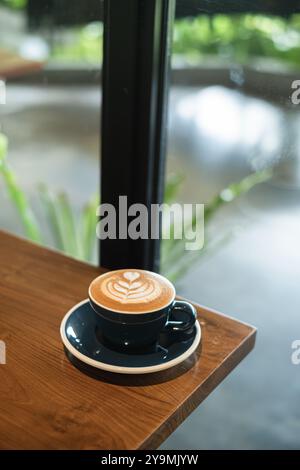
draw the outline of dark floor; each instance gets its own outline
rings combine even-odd
[[[287,205],[276,211],[265,203],[266,194],[280,200],[278,190],[266,185],[241,201],[238,210],[248,217],[248,224],[234,240],[186,275],[180,290],[185,296],[254,325],[258,328],[257,347],[218,388],[165,443],[163,448],[225,449],[276,449],[281,448],[296,449],[300,447],[300,413],[299,409],[300,367],[291,364],[291,341],[300,338],[299,306],[300,252],[299,248],[300,230],[300,209],[292,204],[293,198],[286,191],[282,193]]]
[[[167,449],[207,449],[300,448],[300,368],[291,364],[291,342],[300,338],[300,303],[299,290],[300,268],[300,217],[299,190],[287,188],[297,186],[297,135],[290,126],[297,128],[298,115],[269,103],[218,87],[204,89],[174,88],[171,93],[170,132],[168,171],[183,171],[186,177],[181,196],[182,200],[193,202],[204,202],[230,182],[238,180],[255,168],[259,168],[286,155],[290,158],[289,171],[279,175],[276,184],[268,183],[256,188],[237,202],[215,221],[215,232],[234,228],[236,234],[230,241],[192,268],[178,284],[178,293],[259,327],[256,349],[218,388],[162,446]],[[99,91],[95,88],[63,88],[8,86],[7,106],[1,108],[0,122],[11,141],[10,161],[42,220],[35,185],[42,180],[55,190],[65,189],[69,194],[76,210],[93,194],[97,187],[98,175],[97,158],[99,151]],[[0,227],[21,234],[21,227],[0,182],[1,211]]]

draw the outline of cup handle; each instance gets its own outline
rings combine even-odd
[[[167,323],[165,328],[173,330],[175,332],[183,332],[188,330],[192,328],[196,322],[197,316],[197,311],[193,305],[185,301],[179,301],[175,300],[170,310],[169,317],[176,317],[176,313],[184,313],[187,318],[188,319],[184,321],[180,320],[169,320]]]

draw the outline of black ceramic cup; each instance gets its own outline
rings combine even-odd
[[[109,308],[107,304],[95,296],[91,287],[93,283],[101,281],[102,276],[107,276],[107,274],[100,276],[93,281],[89,289],[89,299],[92,307],[98,316],[99,328],[104,339],[108,341],[111,345],[123,350],[138,349],[144,349],[154,344],[158,341],[159,335],[165,331],[174,331],[174,335],[190,330],[194,326],[196,319],[196,311],[192,304],[185,301],[175,300],[175,287],[165,278],[157,274],[146,271],[138,270],[133,270],[134,273],[147,273],[154,276],[159,283],[167,283],[170,295],[167,303],[163,307],[156,310],[150,309],[150,304],[147,312],[147,303],[143,305],[142,311],[139,311],[139,306],[134,306],[134,311],[125,313],[121,308]],[[112,276],[116,273],[123,272],[123,270],[118,271],[112,271]]]

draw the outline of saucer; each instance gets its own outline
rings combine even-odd
[[[136,352],[118,351],[106,344],[101,338],[101,333],[98,321],[97,315],[91,307],[88,298],[73,307],[64,317],[61,324],[60,331],[61,337],[68,357],[73,363],[94,368],[116,373],[127,374],[144,374],[156,372],[168,369],[184,361],[195,351],[199,344],[201,339],[201,330],[200,325],[197,320],[195,324],[188,332],[178,334],[171,331],[161,333],[157,344],[146,351]]]

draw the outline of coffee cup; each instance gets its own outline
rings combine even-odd
[[[169,280],[159,274],[144,270],[136,269],[122,269],[105,273],[93,280],[89,287],[89,299],[92,307],[98,316],[99,328],[104,339],[117,348],[126,349],[143,349],[155,344],[158,340],[161,333],[165,331],[172,332],[179,334],[192,328],[196,320],[196,311],[192,304],[175,299],[175,288]]]

